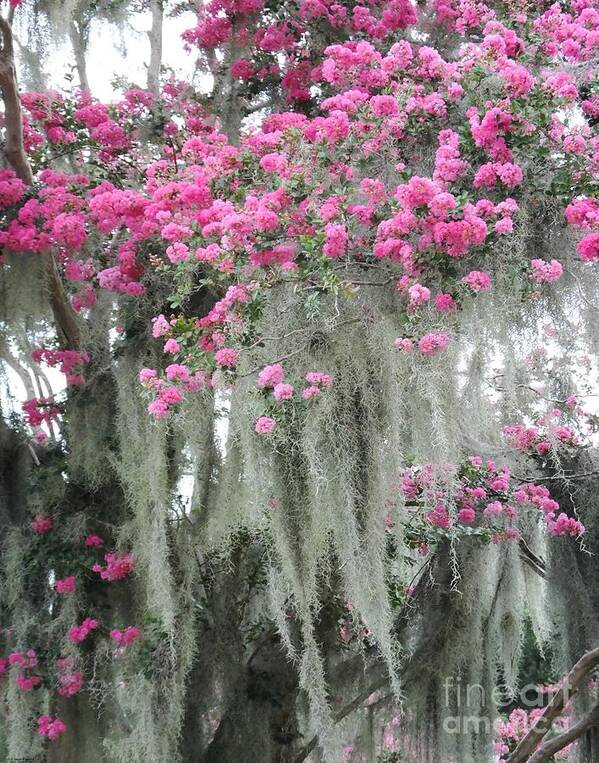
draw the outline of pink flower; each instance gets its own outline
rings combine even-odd
[[[63,721],[57,717],[53,719],[51,716],[43,715],[37,719],[38,729],[38,734],[41,736],[45,736],[52,740],[58,738],[62,734],[66,732],[67,728]]]
[[[430,356],[443,351],[447,348],[450,342],[450,338],[447,334],[439,332],[430,332],[422,337],[419,341],[418,345],[421,352],[426,355]]]
[[[547,528],[550,535],[557,536],[569,535],[572,537],[576,538],[585,533],[586,529],[582,523],[574,518],[568,516],[562,512],[556,520],[548,519],[547,524]]]
[[[408,338],[397,337],[394,341],[394,344],[396,348],[403,351],[403,352],[410,353],[414,350],[414,343],[412,339]]]
[[[218,365],[228,368],[233,368],[237,363],[238,359],[238,355],[237,351],[231,348],[222,348],[215,353],[215,359]]]
[[[127,646],[133,643],[133,642],[142,638],[141,630],[135,626],[127,626],[123,631],[115,629],[110,631],[110,637],[118,644],[122,646]]]
[[[258,373],[257,386],[264,388],[269,388],[274,387],[282,382],[284,377],[284,370],[281,364],[267,365]]]
[[[348,240],[348,234],[344,225],[332,223],[328,223],[325,227],[325,243],[323,247],[323,253],[328,257],[334,259],[342,257],[345,254]]]
[[[271,173],[279,173],[279,174],[285,170],[287,166],[287,159],[286,154],[275,153],[265,154],[260,161],[260,167],[265,171]]]
[[[397,101],[393,96],[383,95],[379,95],[371,98],[370,100],[370,104],[373,114],[378,117],[394,117],[398,115],[400,110]]]
[[[453,298],[451,294],[445,293],[439,293],[435,298],[435,306],[439,311],[444,312],[449,312],[453,311],[457,309],[457,305]]]
[[[72,626],[67,633],[67,636],[72,643],[79,644],[87,638],[91,632],[99,627],[99,623],[95,619],[87,618],[79,625]]]
[[[171,338],[165,342],[163,349],[164,352],[170,354],[177,354],[180,350],[180,345],[175,339]]]
[[[44,516],[37,514],[34,519],[31,523],[31,527],[34,532],[41,535],[46,534],[52,529],[53,525],[52,519],[48,516]]]
[[[460,510],[457,515],[457,519],[464,524],[468,525],[472,524],[475,520],[476,516],[475,511],[469,507],[465,507]]]
[[[95,534],[91,534],[86,537],[85,541],[85,545],[89,547],[94,547],[98,548],[103,546],[104,542],[102,538]]]
[[[521,167],[517,165],[508,162],[500,165],[496,165],[497,173],[503,184],[511,188],[522,182],[523,178],[523,173]]]
[[[74,576],[69,576],[65,578],[57,580],[55,584],[55,589],[58,593],[62,594],[67,593],[71,593],[75,591],[76,584],[76,580]]]
[[[176,242],[166,248],[166,254],[171,263],[175,264],[174,263],[188,260],[190,256],[189,248],[184,244],[180,242]]]
[[[103,580],[112,581],[123,579],[136,569],[136,564],[133,555],[125,552],[117,553],[109,553],[105,554],[106,567],[104,568],[99,564],[95,564],[92,568],[93,571],[98,573]]]
[[[294,387],[290,384],[284,383],[280,383],[274,386],[273,395],[277,401],[281,401],[288,400],[292,398],[294,393]]]
[[[557,260],[553,259],[549,262],[539,259],[531,259],[532,274],[532,278],[536,283],[547,282],[553,282],[559,280],[563,273],[563,267]]]
[[[40,676],[34,675],[27,677],[20,675],[16,677],[16,683],[18,687],[23,691],[28,692],[32,691],[34,688],[41,684],[42,680]]]
[[[595,261],[599,259],[599,233],[591,233],[579,241],[577,245],[577,252],[581,259],[588,261]]]
[[[307,382],[312,385],[319,385],[322,387],[331,388],[333,381],[332,377],[328,374],[320,372],[308,372],[304,377]]]
[[[256,422],[255,427],[255,431],[259,434],[268,434],[273,432],[275,428],[276,424],[275,420],[273,418],[266,416],[260,416]]]
[[[145,386],[151,387],[155,381],[157,377],[157,371],[153,369],[143,368],[139,373],[138,378],[140,383]]]
[[[410,301],[410,307],[413,308],[424,304],[430,300],[431,293],[428,288],[420,284],[416,283],[408,289],[408,294]]]
[[[154,338],[158,338],[164,335],[169,332],[171,327],[170,324],[163,314],[161,314],[152,320],[153,327],[152,328],[152,333]]]
[[[503,217],[496,221],[494,228],[495,232],[501,235],[507,234],[513,232],[513,220],[509,217]]]
[[[302,398],[306,400],[315,397],[320,394],[320,388],[313,385],[306,388],[302,391]]]
[[[481,291],[490,289],[491,281],[490,276],[485,272],[477,271],[472,271],[460,280],[475,291]]]
[[[81,672],[64,672],[59,677],[59,683],[58,694],[62,696],[69,697],[76,695],[82,689],[83,683],[83,676]]]
[[[190,378],[189,370],[187,366],[179,364],[169,364],[165,370],[166,376],[169,381],[175,381],[188,382]]]
[[[484,516],[488,518],[495,518],[499,516],[503,513],[504,506],[498,501],[488,503],[483,512]]]

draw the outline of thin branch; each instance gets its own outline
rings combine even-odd
[[[587,716],[561,734],[541,745],[530,758],[528,763],[547,763],[553,755],[584,735],[588,731],[599,724],[599,706],[595,706]]]
[[[388,676],[382,675],[361,692],[351,701],[336,712],[333,717],[334,724],[338,723],[360,707],[368,698],[371,694],[389,683]],[[303,763],[318,745],[318,737],[315,736],[297,753],[293,760],[293,763]]]
[[[599,475],[599,471],[588,472],[575,474],[565,474],[553,476],[523,476],[523,477],[514,475],[516,479],[522,482],[531,482],[538,481],[542,482],[551,481],[558,481],[565,482],[569,480],[593,477]]]

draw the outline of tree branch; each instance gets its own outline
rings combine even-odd
[[[556,737],[542,744],[530,758],[528,763],[547,763],[553,755],[582,736],[588,731],[599,724],[599,706],[595,706],[588,715],[564,732]]]
[[[148,33],[148,37],[150,42],[150,61],[147,72],[147,89],[157,97],[160,91],[160,75],[162,60],[162,46],[163,42],[162,38],[163,16],[163,0],[150,0],[150,7],[152,19],[151,29]]]
[[[534,763],[539,763],[547,758],[539,758],[535,760],[533,756],[541,740],[550,729],[555,719],[559,716],[570,699],[574,696],[589,673],[599,665],[599,648],[595,648],[582,656],[562,681],[559,689],[537,722],[520,742],[514,751],[507,759],[507,763]]]
[[[2,43],[0,51],[0,91],[4,105],[5,117],[5,135],[4,154],[8,163],[19,179],[29,186],[34,184],[34,176],[24,148],[21,104],[18,89],[14,56],[14,45],[11,25],[6,19],[0,16],[0,31]],[[66,296],[53,255],[49,252],[44,254],[46,277],[49,293],[49,300],[62,342],[72,348],[78,348],[80,339],[79,329],[75,314]]]
[[[24,149],[21,107],[16,78],[16,70],[14,60],[14,49],[12,29],[8,21],[0,16],[0,29],[2,41],[2,47],[0,51],[0,89],[5,109],[5,138],[4,153],[9,164],[19,178],[27,185],[32,185],[34,181],[33,174]]]

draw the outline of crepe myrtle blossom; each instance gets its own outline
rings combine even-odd
[[[462,283],[469,287],[474,291],[484,291],[489,289],[491,285],[491,279],[488,273],[480,271],[472,271],[460,280]]]
[[[577,245],[577,252],[582,260],[589,262],[596,262],[599,258],[599,233],[591,233],[580,240]]]
[[[134,571],[136,567],[136,563],[132,554],[124,552],[118,553],[109,553],[105,554],[104,559],[106,563],[105,567],[97,563],[93,565],[92,570],[100,575],[102,580],[111,581],[121,580],[126,577]]]
[[[48,533],[53,527],[53,522],[52,518],[48,516],[44,516],[40,514],[36,514],[36,515],[30,526],[34,532],[40,535],[44,535]]]
[[[16,684],[18,688],[22,691],[27,692],[31,692],[42,683],[42,679],[39,675],[34,675],[28,676],[18,675],[16,678]]]
[[[273,418],[266,416],[262,416],[257,419],[255,425],[255,429],[256,433],[261,434],[269,434],[273,432],[276,426],[276,422]]]
[[[231,348],[222,348],[217,350],[214,357],[217,364],[225,368],[231,368],[235,367],[238,361],[238,354],[236,350]]]
[[[57,717],[52,717],[48,715],[42,715],[37,720],[38,730],[39,736],[44,736],[51,740],[58,739],[62,734],[66,732],[67,728],[63,721]]]
[[[464,464],[425,464],[400,470],[399,486],[404,498],[417,512],[414,516],[420,523],[421,532],[426,534],[430,527],[453,533],[460,533],[463,526],[476,528],[494,542],[512,541],[519,537],[518,522],[525,513],[540,517],[549,536],[567,535],[575,539],[584,534],[585,528],[576,517],[570,517],[560,510],[559,503],[554,500],[546,487],[532,483],[515,484],[507,466],[498,466],[493,460],[485,461],[479,456],[470,456]]]
[[[284,370],[282,364],[275,364],[271,365],[267,365],[258,373],[257,386],[263,388],[273,388],[277,385],[283,382],[284,376]]]
[[[445,332],[430,332],[423,336],[418,342],[418,347],[422,354],[429,356],[442,352],[449,346],[450,338]]]
[[[412,339],[405,337],[398,337],[394,340],[394,344],[396,348],[404,352],[409,353],[413,352],[414,348],[414,342]]]
[[[84,542],[86,547],[96,548],[100,548],[104,545],[104,541],[101,537],[96,534],[91,534],[86,537]]]
[[[69,576],[63,579],[56,580],[54,587],[58,594],[74,593],[76,586],[76,580],[74,576]]]
[[[59,685],[57,690],[59,695],[66,697],[70,697],[79,693],[83,687],[83,674],[79,671],[71,672],[67,670],[60,673],[58,681]],[[61,660],[58,660],[56,664],[60,667]]]
[[[173,338],[169,338],[165,343],[163,349],[164,352],[170,354],[176,354],[180,352],[180,344]]]
[[[110,630],[110,638],[116,643],[121,646],[127,646],[142,638],[141,630],[135,626],[127,626],[124,630],[114,629]]]
[[[554,282],[560,279],[563,273],[563,268],[560,262],[554,259],[548,262],[538,258],[531,260],[530,264],[532,269],[531,278],[537,283],[550,282]]]
[[[330,388],[333,384],[333,380],[332,376],[326,373],[321,372],[317,371],[312,371],[305,374],[305,381],[312,385],[318,386],[324,389]]]
[[[11,666],[15,665],[23,669],[30,669],[36,667],[38,663],[37,655],[34,649],[29,649],[24,655],[20,652],[13,652],[9,654],[7,662]]]
[[[273,391],[273,395],[276,401],[283,401],[292,399],[294,394],[294,388],[291,384],[283,383],[279,383],[275,385]]]
[[[82,642],[89,636],[91,632],[99,627],[98,621],[92,618],[85,618],[81,624],[73,626],[68,631],[67,636],[70,641],[75,644],[78,644]]]

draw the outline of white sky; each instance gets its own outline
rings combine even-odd
[[[89,50],[86,59],[91,91],[101,101],[115,100],[115,92],[111,83],[115,77],[124,77],[140,86],[144,86],[146,81],[145,63],[149,60],[150,48],[147,33],[151,25],[150,12],[131,14],[127,27],[122,31],[104,21],[92,22]],[[190,12],[185,12],[176,18],[165,16],[163,28],[163,66],[172,68],[177,76],[189,81],[193,75],[196,57],[194,52],[188,53],[184,50],[180,33],[196,25],[196,16]],[[70,43],[66,40],[49,52],[44,63],[44,70],[50,77],[52,86],[60,88],[69,86],[65,76],[73,73],[77,84],[73,55]],[[17,11],[15,26],[17,37],[24,36],[22,26],[25,22],[20,19]]]

